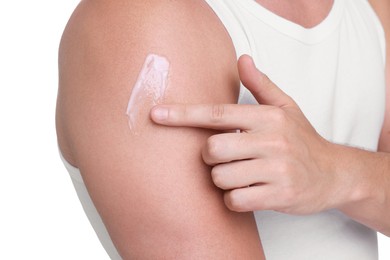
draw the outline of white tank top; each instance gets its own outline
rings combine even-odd
[[[253,57],[257,66],[298,103],[304,113],[319,133],[329,141],[376,151],[385,109],[385,42],[384,33],[378,19],[366,0],[336,0],[327,18],[317,26],[307,29],[278,16],[259,5],[253,0],[206,0],[225,26],[234,44],[237,55],[248,54]],[[268,211],[255,213],[256,221],[267,259],[272,260],[321,260],[369,260],[378,258],[376,233],[366,227],[355,222],[336,210],[332,210],[311,216],[291,216]],[[78,169],[72,166],[61,157],[71,177],[80,200],[88,217],[104,247],[112,259],[120,258],[88,194]],[[256,103],[250,92],[241,86],[239,103]]]
[[[379,21],[367,0],[335,0],[329,15],[318,25],[310,29],[306,29],[269,11],[253,0],[206,0],[225,26],[234,44],[237,55],[248,54],[252,56],[258,68],[266,74],[280,87],[296,101],[316,130],[329,141],[376,151],[385,111],[385,42],[384,33]],[[369,260],[378,258],[376,233],[350,219],[337,210],[332,210],[311,216],[291,216],[270,211],[255,212],[256,221],[266,256],[268,260],[309,260],[313,259],[336,260]],[[239,103],[246,104],[257,103],[249,91],[241,86]]]

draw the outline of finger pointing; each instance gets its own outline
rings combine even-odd
[[[176,105],[158,105],[151,109],[151,119],[156,123],[171,126],[180,126],[197,127],[221,130],[236,130],[234,129],[248,130],[253,129],[258,121],[262,119],[263,112],[271,108],[267,106],[246,105],[226,104],[207,104],[189,105],[180,104]]]

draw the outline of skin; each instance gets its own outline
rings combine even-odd
[[[296,0],[292,1],[280,0],[256,0],[256,2],[279,16],[298,24],[305,28],[309,28],[313,27],[317,25],[324,20],[329,13],[333,5],[333,0]]]
[[[191,103],[233,103],[237,100],[239,85],[234,48],[228,35],[220,22],[205,2],[196,0],[175,1],[147,0],[97,0],[91,1],[83,0],[70,19],[61,41],[59,60],[60,77],[56,120],[59,145],[64,157],[80,171],[89,193],[106,226],[112,240],[123,259],[265,259],[252,212],[243,214],[228,210],[223,203],[223,193],[213,184],[209,173],[211,169],[201,160],[200,153],[204,142],[217,131],[188,128],[170,129],[153,124],[148,118],[152,103],[139,107],[145,118],[139,125],[139,135],[134,135],[128,126],[128,119],[125,113],[131,92],[147,55],[153,53],[167,57],[171,65],[167,92],[165,98],[166,102]]]
[[[124,259],[264,259],[252,213],[234,213],[247,210],[267,201],[262,198],[240,196],[245,193],[220,190],[213,182],[225,189],[237,186],[235,177],[225,182],[226,173],[233,164],[225,162],[226,168],[213,166],[223,158],[217,145],[227,129],[234,129],[254,118],[260,119],[258,106],[243,108],[235,105],[187,106],[190,116],[183,112],[183,106],[165,108],[177,110],[179,116],[171,123],[169,118],[160,122],[156,117],[157,109],[153,110],[152,117],[161,124],[197,126],[191,127],[165,128],[146,120],[138,136],[132,135],[124,112],[133,86],[146,56],[152,52],[168,57],[172,67],[166,102],[189,104],[231,104],[237,102],[239,78],[234,50],[231,40],[214,14],[203,1],[191,0],[179,1],[136,0],[96,1],[83,0],[71,18],[62,38],[59,58],[60,80],[56,120],[59,145],[64,156],[70,163],[79,168],[90,195],[103,220],[116,247]],[[385,179],[387,154],[368,153],[344,147],[336,147],[318,136],[291,99],[270,96],[285,96],[251,66],[247,57],[239,62],[241,80],[247,75],[247,86],[254,89],[265,86],[269,91],[253,91],[257,97],[269,101],[269,111],[260,111],[280,131],[265,146],[286,151],[296,148],[293,143],[313,143],[307,156],[318,164],[307,165],[308,160],[298,161],[299,165],[320,171],[353,172],[354,180],[359,183],[359,177],[373,184],[381,175]],[[301,1],[293,1],[302,8],[301,13],[287,6],[288,1],[258,1],[277,13],[306,27],[312,27],[321,21],[329,10],[329,1]],[[279,168],[283,183],[273,180],[271,189],[289,185],[288,205],[279,205],[281,211],[307,214],[338,203],[315,203],[308,209],[299,204],[305,201],[314,202],[310,196],[303,197],[296,194],[294,176],[307,177],[307,173],[298,170],[290,176],[293,171],[286,162],[284,170]],[[387,225],[366,213],[374,208],[384,210],[383,203],[372,204],[368,199],[365,204],[357,198],[364,197],[366,190],[355,186],[354,203],[348,204],[356,219],[364,223],[375,223],[379,230]],[[268,130],[248,122],[246,134],[249,139],[261,142],[258,132]],[[226,115],[236,115],[242,108],[249,114],[245,120],[234,120],[227,126],[221,123],[232,119]],[[287,132],[283,126],[288,124],[290,129],[301,128],[303,132],[298,136],[291,133],[290,139],[279,138]],[[327,161],[337,149],[343,157],[343,163],[333,164]],[[384,127],[381,147],[390,147],[388,139],[389,128]],[[378,175],[368,178],[365,168],[374,164]],[[210,122],[197,122],[205,113],[212,116]],[[252,169],[257,182],[261,166],[256,164]],[[281,162],[281,158],[269,153],[270,163]],[[244,152],[259,151],[256,146],[250,151],[242,148],[241,160],[248,157]],[[319,151],[327,154],[325,161],[315,158]],[[323,195],[323,189],[315,187],[310,194]],[[286,107],[278,107],[282,99],[289,102]],[[342,177],[325,182],[341,183]],[[145,116],[149,113],[150,107],[144,106]],[[353,206],[366,208],[360,213]],[[379,9],[383,10],[382,1],[377,1]],[[198,127],[216,128],[224,130],[202,129]],[[379,216],[385,219],[385,212],[380,212]],[[312,187],[313,179],[305,185]],[[223,204],[223,197],[230,210]],[[236,156],[233,151],[229,158]],[[348,198],[339,193],[338,197]]]
[[[233,211],[242,212],[257,210],[272,210],[297,215],[311,214],[330,209],[338,209],[353,219],[390,237],[390,96],[389,46],[387,46],[387,65],[386,69],[387,85],[387,98],[386,115],[380,140],[378,152],[371,152],[331,143],[323,139],[313,128],[293,100],[279,89],[268,77],[256,69],[250,57],[244,55],[238,62],[240,79],[262,105],[201,104],[197,105],[168,105],[158,106],[152,109],[151,116],[156,123],[171,126],[187,126],[223,130],[241,129],[241,133],[225,133],[211,136],[202,150],[203,161],[212,167],[211,175],[215,185],[224,190],[224,200],[227,207]],[[371,1],[384,25],[387,40],[389,43],[390,1]]]

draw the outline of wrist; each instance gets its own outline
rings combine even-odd
[[[336,171],[335,171],[340,180],[339,182],[341,191],[339,202],[336,208],[348,215],[353,215],[357,211],[363,211],[366,205],[381,204],[385,202],[385,191],[383,183],[384,179],[382,181],[384,169],[379,169],[384,165],[382,156],[380,154],[359,149],[340,145],[337,145],[338,149],[337,156]]]
[[[363,176],[360,174],[363,172],[364,162],[358,160],[354,153],[358,152],[357,149],[341,145],[328,142],[326,146],[327,155],[325,160],[326,170],[325,174],[329,175],[331,179],[331,187],[329,191],[329,208],[338,209],[342,211],[345,209],[362,202],[368,200],[373,196],[369,182],[365,182]]]
[[[355,148],[334,144],[330,144],[331,149],[328,150],[329,154],[329,161],[328,174],[332,177],[334,182],[329,191],[329,208],[337,209],[349,217],[360,223],[385,234],[390,234],[390,214],[388,209],[390,208],[390,180],[389,176],[390,170],[390,153],[385,153],[371,152]]]

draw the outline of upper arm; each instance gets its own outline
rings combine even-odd
[[[386,110],[385,119],[380,140],[379,146],[379,150],[383,151],[390,152],[390,1],[386,0],[368,0],[371,4],[376,12],[381,22],[385,32],[386,38],[386,87],[387,85],[386,94]]]
[[[170,63],[169,80],[164,102],[197,103],[236,103],[238,88],[238,81],[234,51],[228,36],[204,2],[195,0],[177,1],[140,0],[126,1],[92,1],[84,0],[77,8],[66,29],[61,43],[59,60],[60,82],[57,112],[57,126],[60,146],[65,156],[79,168],[91,197],[108,230],[110,235],[123,258],[211,258],[252,258],[261,256],[261,246],[252,214],[232,213],[224,206],[221,192],[212,185],[209,174],[210,170],[203,162],[200,155],[200,149],[212,132],[205,130],[185,128],[169,128],[153,124],[147,116],[152,104],[146,101],[140,108],[140,122],[138,135],[129,130],[126,110],[131,92],[147,55],[153,53],[166,57]]]

